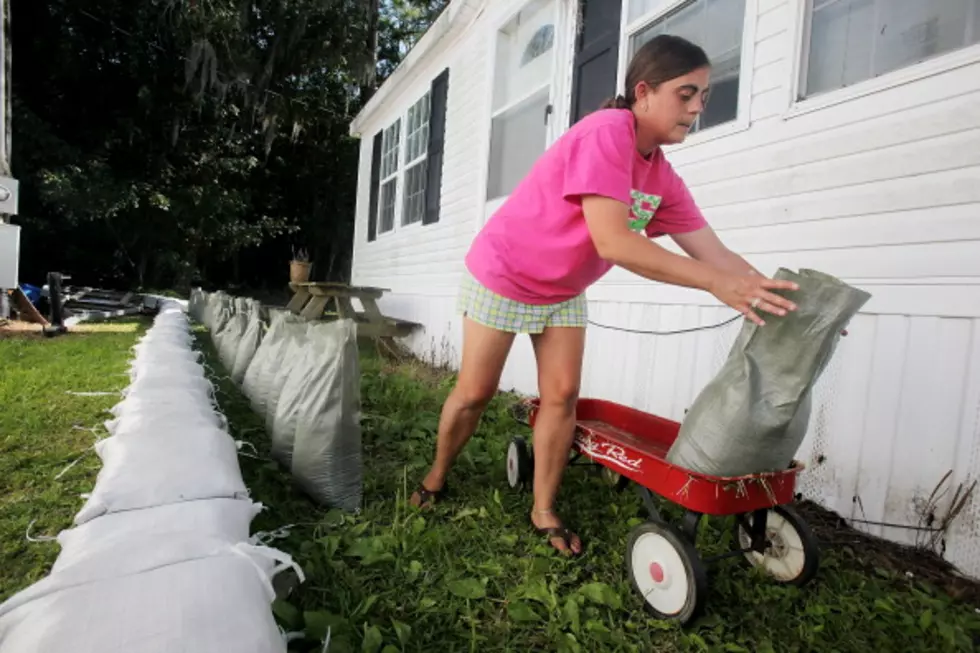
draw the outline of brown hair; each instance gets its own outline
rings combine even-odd
[[[614,108],[623,109],[632,107],[635,102],[635,88],[642,80],[654,89],[664,82],[690,73],[696,70],[710,65],[710,61],[704,50],[696,44],[677,36],[664,34],[655,37],[643,45],[634,55],[627,70],[625,85],[625,94],[608,99],[601,105],[601,109]]]

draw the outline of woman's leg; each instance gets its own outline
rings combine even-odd
[[[422,485],[427,491],[436,492],[442,489],[451,466],[475,430],[483,411],[498,389],[501,374],[516,334],[497,330],[480,324],[464,317],[462,361],[456,384],[444,404],[439,424],[435,460]],[[415,492],[410,499],[411,505],[418,506],[423,502],[419,492]]]
[[[534,507],[531,520],[538,529],[562,527],[562,523],[553,510],[558,491],[574,437],[575,427],[575,410],[579,392],[585,341],[585,329],[576,327],[547,327],[543,333],[532,337],[537,363],[540,404],[533,435],[534,461]],[[551,538],[552,545],[564,552],[568,548],[564,540],[557,535]],[[572,552],[576,554],[581,551],[581,541],[573,533],[570,538]]]

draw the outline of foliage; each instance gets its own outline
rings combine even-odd
[[[379,23],[378,71],[381,78],[386,78],[390,75],[412,47],[439,15],[447,4],[448,0],[386,0],[380,4]]]
[[[712,574],[707,616],[686,630],[649,618],[625,575],[624,546],[629,530],[641,521],[640,502],[632,493],[617,494],[599,475],[578,467],[569,469],[559,502],[565,517],[587,543],[583,559],[563,559],[529,528],[530,497],[507,489],[503,462],[509,438],[521,430],[510,417],[511,395],[496,397],[450,479],[452,499],[429,513],[412,509],[405,503],[430,461],[439,411],[454,378],[413,363],[393,364],[367,352],[361,359],[365,474],[365,507],[358,516],[317,508],[290,485],[289,474],[268,460],[242,459],[243,472],[254,498],[270,508],[256,518],[255,530],[271,531],[292,523],[288,537],[271,543],[295,556],[308,578],[289,598],[274,604],[282,628],[307,634],[294,650],[318,651],[329,629],[332,651],[623,651],[687,651],[768,652],[900,650],[905,651],[969,651],[980,626],[974,607],[956,603],[942,592],[888,567],[869,571],[859,552],[848,548],[826,548],[819,578],[804,590],[782,587],[733,560],[719,562]],[[227,378],[217,378],[220,400],[234,435],[252,442],[261,457],[269,457],[263,421]],[[698,541],[703,555],[729,551],[731,525],[722,519],[705,523]],[[220,369],[208,337],[201,335],[202,346],[215,369]],[[677,519],[677,511],[665,505],[665,513]]]
[[[70,527],[75,513],[81,508],[79,495],[92,490],[100,459],[91,451],[97,435],[93,430],[106,418],[102,412],[120,400],[118,396],[76,396],[67,392],[114,392],[122,389],[128,380],[125,371],[131,348],[145,328],[145,322],[138,320],[84,327],[84,333],[74,331],[49,341],[38,334],[6,336],[0,331],[0,513],[0,602],[45,576],[58,553],[57,543],[31,543],[26,540],[29,525],[36,520],[32,530],[34,536],[57,534],[59,530]],[[58,479],[59,474],[75,460],[79,462]]]
[[[375,84],[390,71],[442,2],[386,0],[377,16],[366,0],[97,0],[90,2],[12,0],[13,47],[18,62],[13,79],[13,168],[22,185],[20,224],[24,225],[22,277],[38,282],[49,269],[70,273],[76,283],[117,287],[284,286],[292,247],[307,247],[318,279],[343,279],[348,271],[352,243],[359,142],[348,134],[348,125]]]

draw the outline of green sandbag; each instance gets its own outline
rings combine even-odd
[[[783,470],[791,464],[806,434],[811,410],[812,389],[834,353],[842,331],[872,295],[824,273],[803,269],[797,274],[781,268],[773,278],[793,281],[799,285],[799,291],[777,291],[797,304],[797,310],[782,317],[765,313],[763,328],[746,320],[724,366],[698,396],[684,419],[677,439],[668,452],[666,461],[692,471],[717,476],[736,476]]]

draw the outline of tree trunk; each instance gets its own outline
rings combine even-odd
[[[380,0],[366,0],[368,11],[368,27],[365,45],[368,53],[360,88],[362,106],[368,102],[376,89],[378,40],[378,28],[379,22]]]

